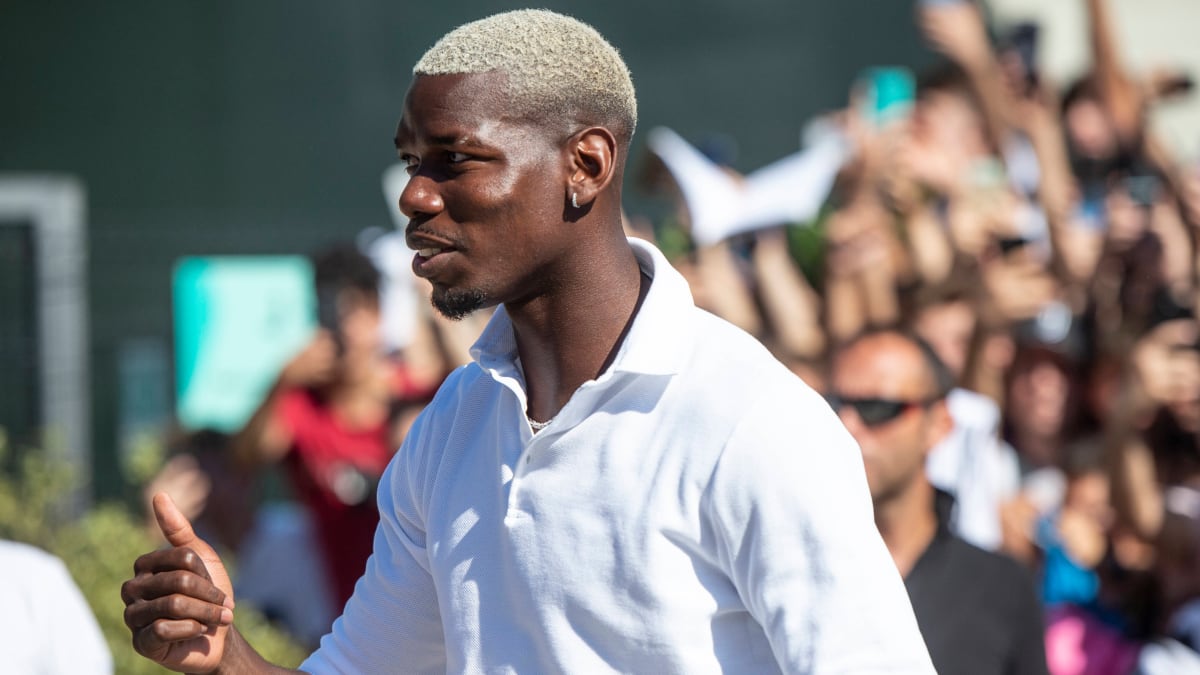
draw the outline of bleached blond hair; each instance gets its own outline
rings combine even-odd
[[[629,70],[617,50],[592,27],[573,18],[545,10],[526,9],[501,13],[460,26],[443,37],[420,58],[413,70],[415,75],[471,74],[497,71],[506,73],[509,100],[523,112],[536,116],[573,117],[584,123],[606,126],[626,142],[633,135],[637,117],[636,97]]]

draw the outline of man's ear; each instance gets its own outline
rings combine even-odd
[[[589,127],[574,134],[568,142],[568,179],[566,189],[566,200],[573,208],[585,209],[603,192],[614,179],[616,173],[618,145],[616,139],[610,131],[602,127]]]
[[[947,401],[944,397],[931,405],[930,412],[931,417],[928,429],[927,447],[931,449],[943,440],[953,430],[954,422],[949,410]]]

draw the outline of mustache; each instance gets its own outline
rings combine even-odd
[[[422,235],[430,239],[442,241],[447,243],[457,249],[463,248],[463,242],[460,238],[440,230],[429,227],[423,223],[416,223],[410,222],[405,231],[406,240],[410,240],[415,235]]]

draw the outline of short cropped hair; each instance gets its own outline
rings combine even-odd
[[[320,290],[340,291],[350,289],[356,290],[369,298],[378,297],[381,275],[371,259],[349,244],[338,244],[323,249],[313,254],[311,258],[313,266],[315,286]]]
[[[632,137],[637,121],[636,97],[629,70],[616,49],[593,28],[573,18],[545,10],[527,10],[501,13],[460,26],[443,37],[421,57],[412,71],[416,75],[472,74],[500,71],[508,76],[508,93],[513,103],[534,116],[579,116],[584,123],[606,125],[626,143]]]
[[[922,367],[928,377],[932,389],[929,393],[931,399],[939,400],[946,397],[955,386],[955,378],[949,369],[928,342],[912,331],[903,328],[882,327],[868,329],[856,335],[837,348],[835,356],[847,352],[853,347],[867,340],[886,336],[898,338],[916,348],[921,357]]]
[[[916,86],[918,98],[934,92],[941,92],[963,97],[976,107],[982,107],[971,84],[970,77],[962,67],[951,61],[942,60],[937,62],[923,70],[918,76]]]

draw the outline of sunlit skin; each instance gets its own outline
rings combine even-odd
[[[434,304],[451,316],[464,309],[504,304],[513,324],[526,379],[530,415],[537,419],[551,419],[580,385],[602,373],[644,290],[637,264],[621,227],[619,188],[626,148],[611,130],[596,125],[573,130],[559,115],[548,121],[513,116],[504,91],[505,74],[418,75],[409,91],[396,135],[397,152],[409,165],[411,178],[400,199],[400,208],[410,219],[406,241],[416,252],[413,271],[432,283]],[[569,204],[573,192],[581,208]]]
[[[338,344],[334,347],[334,366],[328,381],[316,383],[316,388],[335,402],[345,398],[345,394],[350,393],[378,395],[380,387],[359,387],[364,382],[372,382],[383,387],[387,386],[386,368],[381,368],[380,331],[381,316],[378,300],[354,289],[344,289],[339,298]],[[306,386],[311,383],[304,383],[300,386]]]
[[[928,408],[912,406],[892,421],[873,427],[865,425],[851,406],[844,406],[839,412],[840,418],[858,442],[862,451],[872,497],[877,501],[886,501],[903,493],[923,470],[925,456],[936,441],[938,416],[946,408],[942,402]],[[829,381],[831,390],[847,398],[882,398],[917,402],[929,397],[933,390],[933,384],[923,365],[919,351],[901,338],[885,335],[869,337],[837,354]]]
[[[914,111],[914,134],[928,146],[963,155],[969,159],[988,154],[988,144],[984,123],[979,113],[962,96],[942,91],[934,91],[921,94]]]
[[[1064,120],[1066,132],[1073,146],[1081,155],[1091,158],[1109,158],[1118,151],[1119,139],[1111,118],[1099,102],[1087,98],[1074,103],[1065,111]]]
[[[562,227],[565,189],[561,178],[570,158],[556,152],[559,139],[548,139],[537,124],[504,116],[505,98],[495,83],[504,79],[499,73],[488,76],[456,76],[418,77],[406,98],[395,141],[400,158],[408,164],[411,178],[400,199],[400,209],[411,219],[406,232],[410,247],[419,251],[413,262],[414,272],[432,283],[434,301],[445,313],[454,314],[465,298],[476,297],[475,305],[488,306],[510,300],[514,305],[540,297],[554,284],[554,265],[572,245],[571,228]]]
[[[1053,464],[1059,445],[1058,439],[1067,424],[1071,389],[1071,377],[1063,361],[1048,351],[1032,348],[1018,352],[1011,368],[1008,388],[1009,416],[1015,445],[1026,459],[1039,466]]]
[[[622,230],[620,185],[630,132],[564,112],[547,121],[513,116],[505,92],[505,74],[418,76],[409,90],[396,136],[397,150],[410,166],[411,178],[399,204],[411,221],[406,238],[415,251],[414,270],[433,285],[434,302],[452,315],[503,302],[512,321],[526,381],[529,414],[540,421],[553,417],[580,385],[599,376],[606,369],[648,288]],[[207,543],[195,536],[190,524],[164,493],[153,500],[162,533],[174,548],[152,552],[137,559],[136,576],[121,588],[136,651],[171,668],[188,672],[257,673],[295,672],[267,664],[232,627],[233,590],[221,560]],[[572,193],[580,206],[571,206]]]
[[[1105,198],[1105,212],[1107,216],[1109,243],[1114,250],[1127,251],[1141,239],[1151,224],[1151,213],[1150,209],[1135,202],[1123,186],[1118,183],[1110,186]]]
[[[373,297],[368,297],[361,291],[349,289],[342,293],[339,303],[339,328],[346,357],[350,359],[364,359],[380,350],[380,334],[381,314],[378,300]]]
[[[914,322],[914,330],[935,349],[938,355],[956,377],[961,377],[965,369],[971,341],[976,327],[976,316],[970,304],[964,300],[959,300],[930,306],[921,310]]]
[[[838,415],[861,447],[868,484],[875,507],[876,523],[901,573],[906,575],[934,535],[936,522],[933,506],[934,492],[925,475],[925,461],[929,451],[950,429],[951,421],[944,399],[927,406],[911,406],[895,419],[873,427],[866,426],[851,406],[843,406]],[[835,357],[829,381],[831,391],[847,398],[882,398],[907,401],[926,400],[935,390],[935,384],[918,348],[902,336],[883,332],[854,342]]]

